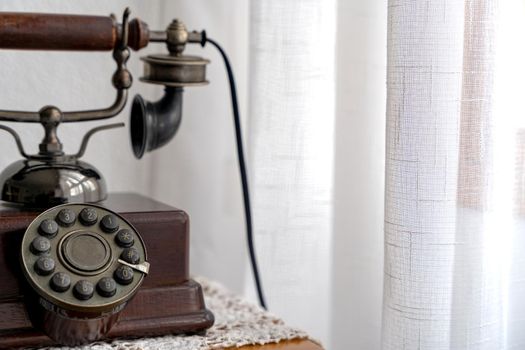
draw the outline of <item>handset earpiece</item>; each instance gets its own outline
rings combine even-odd
[[[181,122],[182,112],[182,100],[183,88],[166,86],[164,96],[156,102],[152,102],[145,100],[140,94],[134,97],[131,110],[130,121],[131,139],[133,152],[136,158],[140,159],[145,153],[156,149],[169,142],[173,137],[178,129]]]
[[[130,117],[130,130],[132,149],[135,156],[140,159],[145,153],[152,151],[168,143],[173,137],[180,126],[182,115],[182,101],[183,87],[204,85],[208,84],[205,73],[206,66],[210,61],[200,57],[183,55],[182,52],[187,42],[202,43],[205,33],[187,32],[182,22],[174,20],[166,31],[166,38],[160,38],[159,41],[166,41],[170,54],[149,55],[140,59],[144,62],[144,76],[139,79],[144,82],[166,86],[163,97],[155,102],[146,101],[141,95],[136,95],[133,100]]]

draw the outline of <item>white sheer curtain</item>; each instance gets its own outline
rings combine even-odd
[[[251,172],[255,230],[263,280],[272,312],[284,315],[288,322],[303,327],[324,340],[329,339],[329,316],[331,284],[330,268],[333,160],[334,104],[334,63],[335,5],[334,0],[276,1],[252,2],[250,53],[252,58],[250,76],[251,87],[249,121],[250,131],[247,138],[250,143]]]
[[[524,206],[525,190],[525,121],[521,83],[524,79],[524,3],[515,1],[392,0],[386,2],[324,1],[252,2],[250,141],[259,248],[263,272],[273,310],[325,340],[332,349],[524,349],[525,243]],[[321,19],[335,7],[337,24],[333,49],[316,35],[330,25]],[[327,280],[331,285],[332,306],[327,312],[318,289]],[[317,60],[320,46],[327,60],[336,64],[332,82],[329,69],[320,69]],[[329,102],[331,92],[336,100],[334,121],[326,108],[319,116],[319,104]],[[375,136],[382,138],[385,122],[380,117],[386,103],[386,158]],[[384,203],[384,263],[379,257]],[[387,38],[388,64],[379,58]],[[386,175],[384,192],[380,175],[385,157]],[[386,77],[388,98],[385,102],[381,74]],[[325,168],[333,156],[333,179]],[[329,271],[331,280],[322,275],[317,285],[318,271]],[[328,140],[330,123],[334,129],[334,143]],[[317,94],[311,94],[319,85],[327,89]],[[381,71],[382,63],[388,67],[388,73]],[[326,242],[331,242],[332,250],[326,250]],[[320,323],[310,321],[319,315]],[[331,323],[323,327],[327,316]],[[326,267],[327,252],[331,254]]]
[[[522,349],[525,345],[524,325],[525,229],[523,214],[524,173],[523,106],[522,88],[516,83],[523,80],[523,22],[515,13],[523,13],[523,3],[488,1],[391,1],[389,5],[387,130],[385,236],[385,265],[383,323],[383,349]]]
[[[250,106],[248,116],[249,131],[246,137],[250,150],[252,189],[257,248],[264,285],[270,310],[282,317],[290,324],[301,327],[323,342],[327,349],[378,349],[380,345],[383,257],[382,223],[383,213],[386,47],[386,1],[277,0],[273,1],[252,1],[250,11]],[[249,276],[246,280],[251,290],[253,280]]]

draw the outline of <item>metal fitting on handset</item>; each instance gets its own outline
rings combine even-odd
[[[139,95],[134,96],[130,118],[130,128],[132,147],[135,156],[140,159],[145,153],[156,149],[166,144],[172,139],[179,127],[182,116],[182,99],[183,87],[190,86],[196,86],[208,84],[205,73],[206,65],[211,61],[195,56],[187,56],[182,54],[187,43],[198,43],[203,44],[205,39],[205,32],[188,32],[182,21],[175,19],[170,24],[165,31],[159,31],[149,32],[150,42],[161,42],[165,43],[170,54],[159,54],[142,57],[144,64],[144,76],[139,79],[147,83],[165,85],[165,92],[162,98],[155,102],[149,102]]]

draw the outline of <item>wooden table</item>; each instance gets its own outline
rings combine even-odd
[[[292,340],[290,341],[285,341],[277,343],[264,345],[255,345],[246,346],[235,348],[230,348],[230,350],[291,350],[323,350],[323,348],[315,343],[311,341],[307,340]]]

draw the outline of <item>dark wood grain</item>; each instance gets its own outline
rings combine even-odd
[[[106,51],[111,50],[117,45],[122,30],[115,20],[108,16],[93,16],[77,15],[30,13],[5,13],[0,13],[0,48],[7,49],[50,50],[97,51]],[[135,18],[129,25],[130,36],[127,44],[136,51],[148,45],[149,40],[149,32],[147,24]]]
[[[118,35],[117,26],[111,17],[52,14],[22,13],[0,13],[0,47],[14,49],[72,50],[111,50],[115,45]]]
[[[123,215],[140,233],[145,243],[151,268],[150,273],[144,281],[143,287],[167,286],[189,280],[189,217],[184,211],[170,207],[140,195],[134,194],[112,194],[107,201],[101,204]],[[22,292],[19,277],[22,273],[19,264],[19,247],[25,229],[40,212],[35,210],[27,210],[22,207],[9,205],[0,201],[0,300],[20,296]]]
[[[309,340],[299,339],[298,340],[280,341],[282,342],[262,345],[253,345],[238,347],[231,348],[227,348],[228,350],[232,349],[239,350],[324,350],[321,346]]]
[[[149,28],[147,24],[143,22],[138,19],[132,19],[129,24],[129,31],[128,46],[135,50],[139,50],[142,48],[147,46],[149,42]]]
[[[213,315],[205,306],[200,285],[190,280],[173,286],[167,287],[141,288],[123,311],[118,322],[109,332],[106,338],[151,336],[171,334],[199,332],[211,326],[214,320]],[[28,312],[22,300],[5,300],[0,303],[0,314],[8,316],[0,318],[0,349],[33,346],[53,345],[52,340],[32,326]]]
[[[145,243],[151,268],[140,289],[121,314],[120,322],[110,330],[108,337],[159,335],[171,333],[196,332],[204,330],[213,324],[213,316],[205,307],[203,295],[200,285],[189,279],[189,218],[185,212],[136,194],[113,194],[102,204],[124,216],[140,233]],[[51,344],[51,340],[33,328],[29,315],[35,311],[27,307],[25,300],[24,283],[20,280],[21,273],[18,260],[21,239],[26,227],[40,212],[2,203],[0,208],[0,316],[0,348]]]

